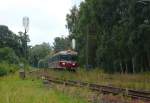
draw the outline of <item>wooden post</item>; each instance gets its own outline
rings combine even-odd
[[[19,75],[21,79],[25,79],[25,75],[24,64],[20,64],[20,66]]]

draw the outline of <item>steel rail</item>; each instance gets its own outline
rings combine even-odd
[[[45,81],[46,79],[47,81],[59,84],[63,84],[71,86],[86,87],[94,91],[96,91],[100,93],[106,94],[110,94],[117,95],[122,94],[124,96],[131,97],[132,99],[136,99],[150,102],[150,91],[143,91],[135,90],[120,88],[109,86],[102,85],[91,83],[79,81],[71,80],[66,80],[58,78],[51,77],[47,75],[45,74],[47,73],[41,73],[40,75],[40,72],[37,73],[39,77],[39,74],[42,78],[43,76]],[[31,74],[35,72],[35,71],[29,73],[31,73]]]

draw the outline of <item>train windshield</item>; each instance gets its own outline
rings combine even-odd
[[[63,60],[72,61],[76,61],[77,60],[77,56],[75,55],[60,55],[60,59]]]

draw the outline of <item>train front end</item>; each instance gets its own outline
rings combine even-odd
[[[71,51],[67,51],[65,52],[60,55],[59,67],[60,66],[62,68],[69,70],[76,70],[78,68],[79,64],[77,62],[77,52]]]

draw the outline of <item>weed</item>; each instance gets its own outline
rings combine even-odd
[[[8,76],[2,77],[0,79],[0,103],[84,103],[86,102],[81,99],[77,98],[72,98],[71,96],[63,94],[62,92],[51,89],[49,89],[45,88],[41,81],[36,79],[35,78],[33,82],[31,79],[27,78],[25,80],[21,80],[18,76],[18,74],[13,75],[13,74]]]
[[[62,79],[77,80],[83,81],[87,81],[93,83],[97,83],[103,85],[108,85],[117,87],[126,88],[142,90],[150,90],[150,73],[134,74],[107,74],[102,71],[98,69],[93,70],[89,71],[87,71],[84,69],[80,69],[75,73],[74,73],[66,71],[61,71],[49,70],[47,71],[50,76],[54,77],[58,77]]]

